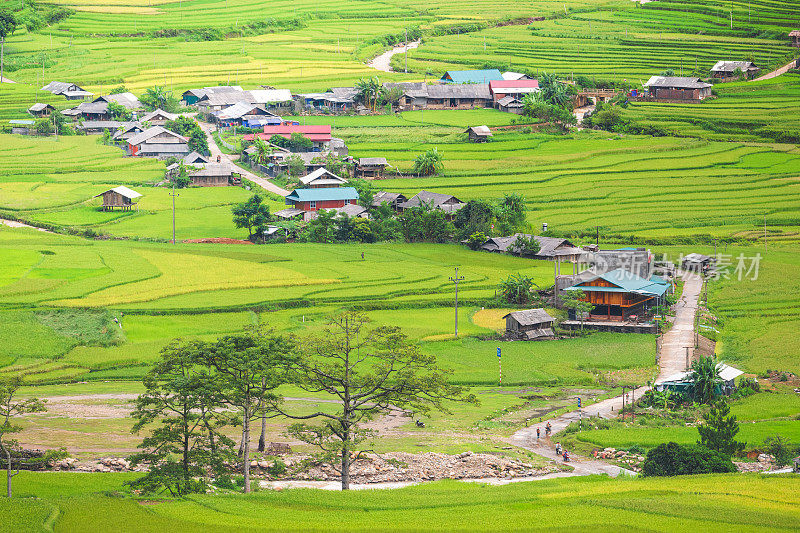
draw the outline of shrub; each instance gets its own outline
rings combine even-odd
[[[668,476],[710,473],[725,473],[736,472],[736,468],[729,457],[701,446],[695,445],[680,445],[674,442],[661,444],[648,452],[642,470],[642,476]]]
[[[469,236],[467,243],[468,247],[473,250],[477,250],[485,243],[487,239],[485,234],[481,232],[476,232]]]
[[[790,440],[780,435],[775,435],[764,440],[764,450],[765,452],[774,456],[776,465],[782,467],[790,463],[791,461],[800,450],[798,446],[792,444]]]
[[[267,471],[270,476],[275,477],[279,477],[285,474],[287,470],[287,466],[283,460],[277,457],[274,462],[268,467]]]

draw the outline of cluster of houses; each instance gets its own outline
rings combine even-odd
[[[369,218],[369,209],[358,204],[359,196],[358,191],[348,184],[348,180],[329,171],[323,167],[299,178],[300,186],[289,193],[285,198],[287,208],[273,213],[276,217],[286,220],[298,220],[309,221],[317,217],[320,210],[329,210],[352,217]],[[431,208],[441,210],[450,218],[454,217],[457,211],[466,204],[452,195],[423,191],[408,199],[402,194],[383,191],[375,192],[370,208],[376,208],[387,205],[397,212],[425,205]]]

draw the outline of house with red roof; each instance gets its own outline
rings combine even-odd
[[[538,80],[532,79],[520,79],[518,80],[494,80],[489,82],[489,91],[492,96],[493,102],[496,106],[498,101],[508,96],[521,100],[527,93],[539,92],[539,87]]]
[[[314,151],[319,151],[328,149],[332,136],[331,137],[332,130],[330,125],[299,125],[288,123],[284,123],[279,125],[267,125],[263,127],[263,132],[254,135],[268,141],[274,136],[280,136],[289,139],[293,133],[299,133],[312,142]],[[254,134],[243,136],[245,140],[253,140]]]

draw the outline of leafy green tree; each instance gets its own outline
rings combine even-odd
[[[4,79],[4,49],[6,38],[12,35],[16,28],[17,22],[15,15],[9,8],[2,8],[0,11],[0,80]]]
[[[501,235],[510,235],[514,233],[523,231],[526,223],[526,210],[524,196],[517,193],[506,193],[499,201],[495,209],[495,215],[496,231]]]
[[[33,130],[39,135],[48,135],[54,132],[54,128],[52,123],[49,118],[40,118],[35,121]]]
[[[289,149],[293,152],[306,152],[310,150],[313,146],[313,141],[312,141],[299,132],[292,132],[289,139],[287,143]]]
[[[306,167],[304,160],[299,156],[295,154],[292,154],[285,158],[285,162],[287,165],[287,170],[290,177],[295,180],[305,173]]]
[[[238,228],[247,228],[249,235],[248,240],[252,240],[260,238],[272,218],[268,206],[260,195],[255,194],[247,200],[232,207],[233,219],[234,225]]]
[[[406,242],[426,242],[443,243],[451,240],[455,229],[452,223],[448,221],[446,215],[442,210],[423,205],[404,210],[398,217],[401,232]]]
[[[790,440],[780,435],[774,435],[764,440],[764,451],[769,454],[773,455],[775,459],[775,464],[780,467],[787,466],[800,451],[797,446],[793,446]]]
[[[692,362],[690,379],[693,381],[693,393],[696,402],[703,404],[711,404],[719,395],[719,390],[722,380],[719,375],[719,367],[718,363],[714,357],[709,357],[701,356]]]
[[[303,234],[304,239],[311,242],[328,243],[336,242],[336,212],[332,210],[322,209],[317,212],[317,216],[309,222]]]
[[[346,491],[350,486],[350,468],[353,461],[352,453],[358,451],[355,460],[360,456],[359,445],[371,434],[363,427],[364,423],[392,409],[402,409],[427,414],[433,409],[447,412],[445,401],[462,401],[478,403],[474,395],[467,395],[465,389],[448,383],[448,373],[438,367],[435,356],[424,354],[396,327],[383,326],[369,329],[367,316],[350,310],[332,318],[324,334],[307,339],[303,344],[302,357],[290,366],[290,381],[309,393],[324,392],[336,399],[336,408],[333,412],[327,409],[307,414],[293,413],[278,403],[275,408],[287,417],[303,421],[290,427],[290,434],[301,441],[317,446],[322,450],[322,458],[336,467],[341,476],[341,488]],[[305,422],[314,419],[322,420],[320,424],[312,425]]]
[[[494,218],[494,211],[493,207],[488,201],[480,200],[470,200],[457,212],[453,223],[457,231],[456,239],[462,240],[467,238],[474,233],[492,234],[492,225]]]
[[[203,154],[210,154],[206,135],[202,130],[195,120],[187,116],[179,116],[175,121],[167,121],[164,126],[167,129],[188,138],[188,146],[190,150]]]
[[[191,179],[189,176],[189,168],[183,160],[181,159],[178,164],[177,172],[172,176],[171,180],[176,188],[187,188],[191,183]]]
[[[124,106],[113,101],[108,103],[108,109],[112,116],[113,120],[124,121],[130,121],[132,118],[132,112]]]
[[[477,232],[470,235],[467,240],[467,245],[470,249],[474,250],[478,250],[487,240],[485,233]]]
[[[430,176],[442,171],[443,167],[443,157],[436,147],[435,147],[420,154],[418,154],[414,161],[413,172],[423,176]]]
[[[520,234],[515,240],[511,248],[518,255],[525,257],[534,257],[540,252],[541,248],[540,244],[533,236]]]
[[[140,99],[140,101],[147,111],[153,111],[159,109],[169,112],[176,112],[179,107],[178,102],[173,93],[162,86],[154,86],[147,89]]]
[[[712,404],[710,411],[703,415],[704,423],[698,427],[700,438],[699,444],[724,454],[730,456],[742,451],[745,447],[745,443],[735,441],[734,438],[739,431],[739,425],[735,415],[730,415],[730,408],[725,400],[721,400]]]
[[[518,273],[510,275],[504,280],[500,282],[499,286],[500,294],[504,301],[514,304],[523,304],[528,303],[534,299],[534,287],[539,288],[537,284],[529,276]]]
[[[137,420],[131,432],[136,433],[151,425],[157,424],[138,447],[143,450],[130,458],[133,465],[144,462],[150,464],[147,474],[131,483],[133,487],[148,493],[168,492],[175,497],[194,492],[203,492],[206,486],[205,479],[208,469],[218,474],[222,472],[224,463],[233,460],[231,440],[220,433],[220,429],[233,422],[221,409],[222,405],[215,377],[200,362],[203,345],[200,341],[183,342],[176,340],[162,349],[160,359],[144,377],[145,392],[138,396],[131,416]]]
[[[114,95],[112,94],[116,94],[128,92],[128,89],[124,86],[126,85],[119,85],[111,90],[109,94]]]
[[[14,418],[25,414],[45,411],[45,401],[36,398],[18,399],[15,396],[22,382],[20,377],[0,379],[0,449],[6,461],[7,479],[7,497],[12,498],[12,478],[19,474],[19,467],[13,474],[13,457],[12,452],[19,449],[19,443],[8,436],[19,432],[22,428],[14,423]]]
[[[576,316],[580,321],[581,327],[581,331],[583,331],[585,316],[594,308],[593,304],[586,300],[586,296],[583,290],[567,291],[565,290],[561,292],[560,298],[563,304],[567,309],[571,309],[575,311]]]
[[[680,445],[673,442],[658,445],[648,452],[642,468],[642,476],[669,476],[714,473],[727,473],[736,472],[736,468],[731,461],[730,457],[702,446],[690,445]]]
[[[351,234],[353,239],[363,243],[373,243],[378,241],[378,235],[375,230],[376,224],[372,221],[362,218],[354,218],[353,221],[352,233]]]
[[[371,181],[360,178],[350,178],[348,181],[348,185],[354,187],[358,193],[359,197],[358,204],[366,208],[370,208],[374,199],[374,190]]]
[[[201,359],[205,365],[214,369],[217,379],[220,402],[237,412],[242,422],[242,444],[240,448],[240,455],[243,466],[244,492],[249,493],[251,489],[250,478],[250,430],[252,421],[268,416],[271,407],[279,401],[273,390],[285,382],[285,365],[292,363],[295,346],[292,339],[258,330],[253,330],[244,334],[231,335],[225,336],[212,343],[206,343],[201,351]]]

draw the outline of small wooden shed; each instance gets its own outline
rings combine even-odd
[[[104,211],[110,211],[116,208],[125,211],[130,210],[137,205],[135,201],[143,195],[124,186],[119,186],[94,196],[103,198],[103,202],[101,208]]]
[[[354,177],[365,179],[382,179],[383,177],[385,168],[388,164],[386,158],[380,157],[371,157],[369,158],[359,158],[354,169]]]
[[[234,179],[231,165],[224,163],[210,163],[203,168],[189,174],[192,186],[228,186]]]
[[[38,118],[46,117],[50,116],[55,109],[52,105],[44,103],[36,103],[28,108],[28,113]]]
[[[517,311],[508,314],[503,317],[506,321],[506,337],[511,339],[526,340],[540,340],[552,338],[554,337],[553,327],[555,319],[551,316],[542,308]]]
[[[483,125],[481,126],[477,126],[471,127],[466,130],[470,142],[476,143],[489,141],[487,140],[492,137],[492,133],[488,126]]]

